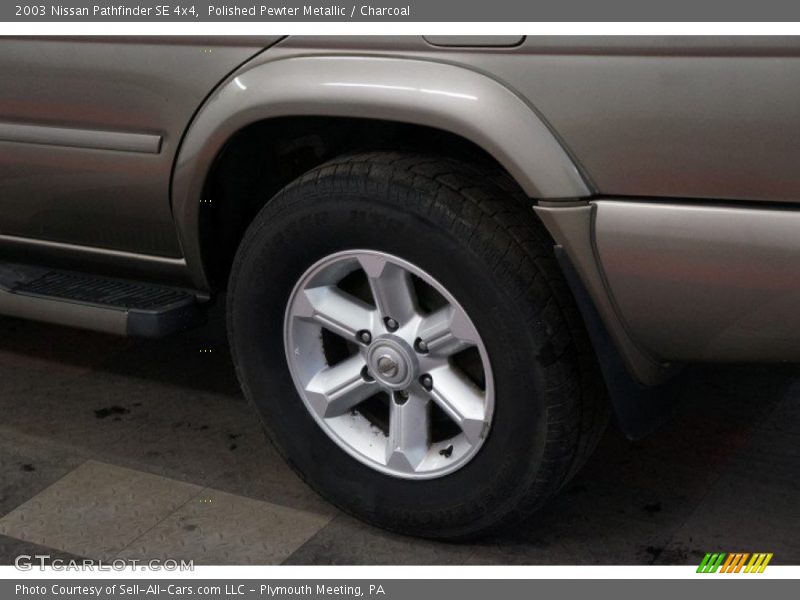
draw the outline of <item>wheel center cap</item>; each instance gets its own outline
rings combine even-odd
[[[409,352],[404,345],[393,339],[379,339],[374,342],[368,351],[367,360],[369,368],[376,380],[392,389],[403,389],[409,385],[413,379],[414,373],[414,362]]]
[[[396,376],[399,372],[399,365],[388,355],[384,354],[378,358],[377,364],[379,372],[385,377],[392,378]]]

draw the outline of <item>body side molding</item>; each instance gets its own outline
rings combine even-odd
[[[366,56],[325,56],[292,57],[244,67],[217,90],[200,110],[187,132],[176,160],[172,188],[172,205],[184,253],[196,286],[203,288],[207,286],[200,250],[199,229],[199,205],[205,179],[217,155],[231,136],[251,123],[277,117],[304,116],[335,116],[398,121],[442,129],[463,137],[483,148],[508,170],[530,197],[555,199],[586,197],[592,192],[563,146],[532,108],[511,90],[487,76],[463,67],[425,60]]]
[[[0,122],[0,141],[55,146],[61,146],[113,151],[158,154],[161,146],[161,136],[149,134],[47,126],[39,125]]]

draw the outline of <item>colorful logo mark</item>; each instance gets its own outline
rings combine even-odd
[[[746,573],[763,573],[773,556],[773,553],[706,553],[696,572],[701,573],[737,573],[741,572]]]

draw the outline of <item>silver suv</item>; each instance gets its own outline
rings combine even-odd
[[[695,361],[797,361],[800,356],[800,109],[800,43],[796,38],[432,37],[223,37],[0,38],[0,313],[121,334],[158,337],[197,324],[210,300],[226,297],[230,343],[240,382],[278,450],[305,481],[342,509],[381,527],[427,537],[461,539],[512,523],[542,506],[580,468],[601,435],[611,410],[631,437],[647,434],[665,413],[680,364]]]

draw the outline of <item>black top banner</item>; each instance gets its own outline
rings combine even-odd
[[[378,0],[362,3],[309,0],[304,1],[282,0],[243,0],[187,1],[157,3],[132,0],[65,0],[58,2],[3,2],[0,6],[0,22],[210,22],[214,21],[249,22],[542,22],[770,22],[800,21],[800,3],[788,0],[670,0],[521,0]]]

